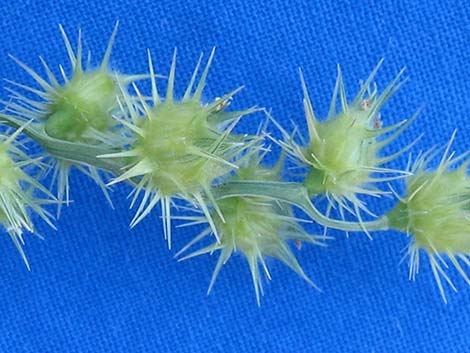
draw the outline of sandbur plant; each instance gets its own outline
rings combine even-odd
[[[339,66],[331,102],[316,104],[330,107],[325,119],[317,117],[302,71],[300,76],[306,127],[290,131],[265,109],[256,106],[236,111],[230,109],[230,103],[242,86],[206,102],[203,95],[215,53],[213,49],[204,64],[201,55],[192,74],[183,85],[176,81],[177,54],[175,49],[169,72],[161,74],[147,51],[148,73],[123,74],[113,70],[108,63],[118,28],[116,24],[98,67],[92,66],[91,55],[84,56],[81,31],[74,47],[61,26],[69,67],[40,58],[42,72],[33,70],[26,59],[11,58],[36,81],[32,86],[9,79],[0,119],[0,221],[4,233],[8,234],[29,268],[22,246],[25,233],[37,234],[34,224],[42,220],[54,228],[51,208],[57,208],[57,218],[62,207],[69,204],[71,196],[69,178],[71,168],[76,168],[92,178],[110,201],[107,188],[125,183],[131,185],[130,206],[134,211],[130,226],[135,227],[158,206],[161,210],[162,232],[170,249],[173,237],[197,225],[208,225],[174,256],[179,260],[197,261],[198,256],[218,254],[218,259],[208,287],[210,292],[222,268],[235,253],[240,253],[248,265],[258,305],[263,293],[263,282],[273,277],[267,258],[273,258],[286,265],[317,290],[321,285],[311,280],[314,275],[306,262],[301,265],[295,254],[299,251],[319,251],[334,239],[326,234],[327,227],[346,232],[361,232],[372,239],[374,231],[398,230],[410,239],[404,259],[408,259],[410,280],[416,278],[422,256],[428,259],[442,298],[447,301],[443,279],[451,288],[456,289],[447,270],[450,263],[469,285],[470,250],[468,153],[455,158],[451,148],[455,133],[446,145],[420,154],[405,170],[396,169],[393,161],[405,157],[416,146],[420,136],[401,149],[392,149],[396,140],[418,115],[419,111],[408,119],[397,123],[391,117],[382,117],[381,110],[405,82],[403,69],[382,90],[374,82],[382,62],[375,67],[350,101]],[[393,196],[396,206],[377,215],[367,204],[368,197],[380,198]],[[257,134],[239,133],[237,126],[241,119],[256,119],[264,117]],[[274,167],[265,161],[273,145],[281,146],[282,153]],[[314,222],[324,227],[324,234],[311,234],[305,226]],[[290,178],[289,164],[295,166],[296,178]],[[182,97],[177,96],[175,87],[185,87]],[[432,164],[438,157],[441,161],[435,169]],[[178,229],[172,224],[172,219],[180,223]],[[27,150],[28,144],[35,144],[35,149]]]

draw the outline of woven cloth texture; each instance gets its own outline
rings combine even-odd
[[[56,232],[38,223],[44,241],[27,235],[25,248],[33,270],[28,273],[6,233],[0,237],[1,260],[0,265],[0,353],[86,352],[388,352],[470,352],[469,321],[470,289],[452,268],[448,272],[460,291],[454,294],[447,286],[448,304],[443,303],[428,264],[425,260],[415,283],[408,280],[406,263],[399,263],[409,239],[403,233],[377,232],[371,242],[362,232],[347,237],[342,232],[330,232],[335,239],[325,248],[305,246],[298,254],[301,265],[323,292],[317,291],[279,263],[268,261],[274,279],[266,285],[261,307],[257,307],[248,266],[242,256],[234,256],[223,269],[210,296],[205,295],[217,257],[212,255],[177,263],[173,255],[198,232],[198,227],[175,230],[174,248],[169,251],[163,238],[158,208],[132,231],[128,226],[132,213],[127,196],[131,188],[119,184],[111,195],[116,209],[112,210],[95,184],[79,173],[72,174],[72,205],[63,211]],[[386,59],[375,80],[380,89],[405,65],[409,79],[382,111],[382,119],[387,126],[408,117],[424,104],[425,109],[415,123],[387,151],[397,151],[423,132],[425,137],[412,149],[413,153],[447,143],[454,129],[458,129],[453,149],[460,154],[470,149],[470,1],[406,1],[321,1],[290,0],[251,1],[141,0],[114,1],[26,0],[1,2],[0,76],[22,83],[33,84],[32,79],[8,57],[9,52],[40,72],[40,55],[56,70],[61,63],[67,68],[67,55],[57,24],[62,24],[75,44],[79,27],[83,32],[84,48],[92,52],[92,62],[98,64],[116,20],[121,22],[111,61],[113,69],[126,73],[147,73],[146,48],[151,49],[157,72],[167,75],[174,48],[178,49],[176,88],[182,94],[201,51],[207,55],[214,45],[217,49],[204,97],[207,102],[245,84],[229,109],[241,109],[257,105],[268,108],[281,125],[291,130],[293,125],[306,132],[298,67],[302,68],[318,116],[326,117],[339,63],[342,68],[349,99],[358,91],[360,79],[365,79],[381,58]],[[246,117],[237,130],[254,132],[264,116]],[[370,200],[370,207],[381,215],[392,201]],[[404,155],[389,166],[403,169],[408,159]],[[8,93],[3,90],[1,99],[8,100]],[[273,146],[273,157],[279,151]]]

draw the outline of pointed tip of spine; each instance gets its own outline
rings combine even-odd
[[[83,51],[82,44],[82,30],[80,29],[78,30],[77,49],[76,60],[74,70],[74,74],[80,74],[83,72],[82,67],[82,49]]]
[[[119,20],[117,20],[111,35],[101,63],[100,68],[101,71],[106,71],[108,67],[111,54],[112,50],[115,40],[119,26]]]
[[[449,158],[449,153],[454,140],[458,129],[456,128],[455,128],[447,144],[446,145],[445,150],[442,157],[437,170],[445,168],[447,164],[446,163],[447,159],[449,159],[452,157],[453,153],[450,153],[450,157]]]
[[[65,44],[67,53],[68,53],[69,59],[71,63],[73,68],[75,69],[76,62],[76,58],[69,39],[62,24],[59,24],[59,29],[61,33],[64,43]]]
[[[300,81],[301,81],[302,91],[303,91],[304,99],[306,99],[310,100],[309,97],[308,91],[304,76],[301,67],[298,68],[298,69]]]
[[[171,63],[170,72],[168,80],[166,96],[166,100],[167,102],[171,102],[173,101],[174,93],[174,86],[175,76],[176,66],[177,48],[175,48],[173,54],[172,62]]]
[[[193,96],[194,99],[199,100],[200,100],[202,93],[203,90],[205,86],[207,76],[212,62],[215,54],[216,47],[213,47],[209,58],[204,69],[197,87]]]
[[[151,83],[152,95],[152,99],[155,104],[159,104],[161,102],[160,99],[158,91],[158,87],[157,87],[155,75],[153,62],[151,54],[150,49],[147,49],[147,53],[148,61]]]
[[[384,61],[384,58],[381,58],[376,65],[364,83],[362,83],[362,86],[360,90],[354,99],[352,103],[352,105],[358,105],[363,98],[364,95],[369,88],[373,80]]]
[[[303,101],[305,113],[306,114],[307,124],[309,132],[309,136],[311,140],[314,139],[320,140],[315,124],[318,120],[315,114],[313,107],[308,90],[301,68],[299,68],[299,72],[301,83],[303,94]]]
[[[192,75],[189,83],[183,97],[183,101],[189,100],[191,96],[191,93],[193,89],[194,83],[202,61],[203,55],[203,53],[201,52],[195,68]]]
[[[337,68],[338,75],[337,78],[338,82],[338,86],[340,93],[340,98],[341,108],[343,112],[347,112],[348,110],[348,104],[345,89],[341,67],[338,63]]]

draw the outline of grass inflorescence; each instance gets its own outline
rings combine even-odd
[[[457,158],[450,151],[451,142],[442,149],[423,153],[407,170],[395,169],[394,162],[413,147],[418,138],[387,156],[383,154],[413,121],[418,113],[407,120],[385,124],[381,111],[405,81],[402,69],[381,92],[374,81],[382,60],[361,85],[352,101],[348,100],[340,67],[325,120],[317,118],[302,72],[300,76],[307,135],[288,130],[264,109],[252,107],[236,111],[230,110],[230,103],[242,86],[207,102],[203,95],[215,52],[211,52],[205,64],[201,55],[181,97],[176,94],[176,49],[168,73],[160,77],[148,50],[148,74],[123,74],[111,69],[109,62],[118,27],[116,23],[99,65],[92,67],[89,54],[85,63],[82,36],[79,30],[75,49],[64,30],[60,27],[70,68],[60,65],[58,74],[51,69],[51,64],[40,58],[44,75],[37,72],[22,61],[13,57],[14,61],[32,77],[36,85],[30,86],[11,80],[7,90],[10,95],[0,116],[1,127],[0,142],[0,222],[27,263],[22,246],[24,232],[37,233],[33,218],[38,218],[53,226],[47,204],[64,205],[70,202],[70,170],[74,166],[93,179],[109,199],[108,187],[125,182],[132,185],[130,206],[136,210],[129,226],[135,227],[158,206],[161,210],[164,236],[171,248],[173,227],[172,220],[184,221],[183,226],[208,225],[175,255],[182,260],[205,254],[219,254],[209,287],[209,293],[223,265],[237,252],[242,254],[249,267],[258,304],[263,290],[263,278],[271,279],[268,258],[277,259],[295,272],[313,287],[317,288],[297,259],[296,253],[306,244],[325,246],[332,238],[310,233],[304,224],[315,222],[327,228],[366,233],[393,229],[406,233],[411,239],[407,250],[410,278],[414,279],[419,267],[421,253],[427,255],[442,297],[446,300],[442,278],[455,290],[453,282],[444,270],[447,258],[469,285],[470,281],[466,266],[470,268],[469,185],[467,153]],[[269,115],[256,134],[234,133],[240,118],[262,114]],[[394,196],[397,204],[388,212],[377,214],[366,204],[368,197],[379,197]],[[271,153],[270,142],[282,147],[282,155],[274,166],[266,164],[266,154]],[[286,159],[301,171],[299,182],[287,181]],[[32,156],[25,151],[24,135],[43,149],[39,156]],[[405,180],[405,196],[400,196],[390,184]],[[136,84],[139,79],[148,84],[150,95],[146,96]],[[440,153],[444,153],[437,168],[429,168],[430,162]],[[268,126],[273,126],[282,134],[280,139],[271,136]],[[52,184],[47,187],[42,184],[47,174],[52,174]],[[166,78],[166,88],[163,92],[157,79]],[[320,200],[326,200],[326,207],[321,210],[317,207]],[[299,218],[296,210],[303,212],[307,219]]]

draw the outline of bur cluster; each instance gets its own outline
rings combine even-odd
[[[249,268],[258,305],[263,291],[263,283],[273,278],[271,258],[284,264],[315,288],[320,289],[306,274],[312,272],[305,260],[301,266],[298,256],[299,251],[318,251],[334,239],[325,235],[327,227],[347,232],[360,232],[372,238],[372,232],[394,230],[404,233],[410,239],[406,254],[411,280],[418,272],[422,255],[428,259],[441,295],[446,300],[442,278],[455,290],[454,284],[446,270],[450,263],[469,285],[470,235],[468,153],[455,157],[450,147],[456,133],[443,148],[423,152],[406,170],[396,169],[397,161],[413,148],[419,137],[401,149],[394,149],[395,142],[417,117],[420,110],[406,121],[383,115],[382,110],[406,80],[402,69],[382,90],[375,82],[382,61],[375,67],[350,101],[339,66],[331,101],[318,104],[329,109],[326,118],[318,118],[302,72],[300,77],[307,134],[298,133],[301,128],[290,131],[263,108],[251,107],[240,110],[231,110],[230,104],[242,87],[209,99],[204,94],[215,52],[211,52],[204,66],[202,53],[192,73],[183,86],[176,82],[176,49],[168,73],[160,73],[148,50],[148,72],[140,74],[124,74],[111,68],[110,59],[118,27],[116,23],[99,65],[91,65],[91,55],[84,55],[81,31],[74,46],[61,26],[61,32],[69,64],[49,63],[40,56],[41,71],[36,71],[20,59],[11,57],[35,82],[31,85],[10,80],[6,90],[8,96],[0,113],[0,224],[4,233],[9,236],[29,268],[23,246],[26,233],[38,234],[35,223],[41,220],[53,228],[62,206],[70,203],[70,173],[74,167],[92,178],[110,201],[109,188],[125,183],[132,187],[129,198],[133,214],[130,227],[134,227],[160,208],[164,236],[170,249],[175,233],[193,234],[193,227],[202,226],[201,231],[175,256],[182,261],[205,255],[218,254],[218,259],[209,284],[209,293],[223,266],[238,252]],[[395,206],[378,214],[367,205],[368,199],[394,197]],[[259,128],[256,134],[238,132],[240,119],[260,119]],[[274,145],[281,146],[282,153],[273,166],[271,156]],[[323,235],[312,232],[312,222],[324,227]],[[26,148],[32,143],[39,152],[36,156]],[[395,192],[396,183],[404,186],[404,193]],[[441,155],[440,161],[434,169],[431,162]],[[57,207],[57,217],[52,216],[50,207]],[[290,177],[292,162],[297,178]],[[182,96],[178,95],[179,87],[185,87]]]

